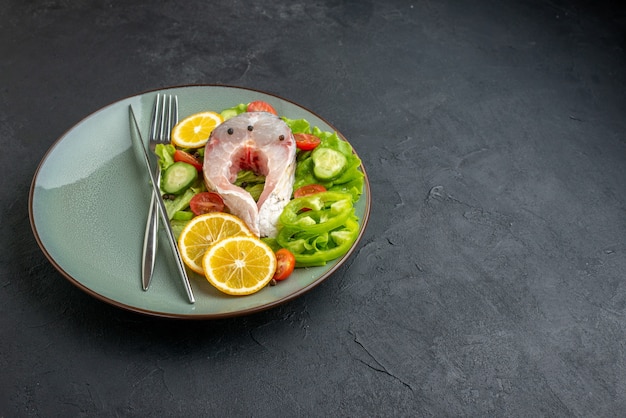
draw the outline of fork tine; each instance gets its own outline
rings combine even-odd
[[[178,102],[178,98],[175,94],[174,96],[174,111],[173,118],[170,130],[170,133],[172,129],[173,131],[174,126],[178,123],[179,113]]]
[[[173,108],[172,95],[168,95],[168,107],[167,122],[165,125],[165,134],[163,139],[168,142],[170,142],[170,137],[171,131],[173,124],[172,125],[173,115]]]
[[[157,136],[158,125],[159,121],[159,112],[161,95],[157,94],[154,105],[151,122],[150,140],[154,140]]]
[[[163,97],[160,115],[160,130],[158,139],[162,141],[165,137],[165,133],[166,127],[165,129],[166,121],[166,104],[167,98],[164,94]]]
[[[163,114],[164,118],[162,122],[162,129],[161,142],[169,141],[169,136],[168,129],[170,125],[171,113],[171,95],[167,95],[164,103]]]

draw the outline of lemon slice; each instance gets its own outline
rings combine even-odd
[[[206,111],[188,116],[175,125],[171,134],[171,141],[173,144],[183,148],[198,148],[204,146],[207,142],[211,133],[215,127],[223,122],[223,117],[218,113],[210,111]]]
[[[232,295],[247,295],[257,292],[266,286],[271,280],[275,272],[277,263],[275,254],[271,248],[258,238],[251,236],[233,236],[221,240],[209,247],[203,259],[203,264],[207,280],[220,291]]]
[[[208,248],[216,242],[227,237],[244,235],[245,236],[253,236],[245,223],[239,218],[233,215],[221,212],[211,212],[192,218],[182,231],[179,237],[178,244],[181,257],[186,265],[192,270],[200,274],[204,274],[202,263],[202,259]]]

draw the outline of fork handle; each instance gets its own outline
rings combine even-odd
[[[142,286],[144,291],[148,290],[153,274],[156,258],[158,238],[158,226],[159,218],[157,198],[153,190],[149,208],[144,238],[142,256]],[[157,178],[160,178],[160,171],[157,175]]]

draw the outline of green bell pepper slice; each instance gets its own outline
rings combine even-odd
[[[337,258],[347,253],[357,239],[359,231],[358,219],[352,210],[351,215],[344,224],[330,231],[323,232],[319,234],[313,233],[303,230],[295,230],[287,228],[281,229],[276,239],[277,243],[282,247],[287,249],[293,253],[296,260],[296,267],[308,267],[325,265],[329,261]]]
[[[304,231],[317,234],[329,231],[343,224],[349,217],[353,211],[352,195],[345,193],[328,191],[308,196],[297,198],[290,201],[285,207],[279,218],[279,221],[282,227]]]

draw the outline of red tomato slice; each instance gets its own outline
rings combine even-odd
[[[325,187],[323,185],[317,184],[310,184],[301,187],[294,191],[294,198],[298,198],[315,194],[327,191]]]
[[[295,267],[295,256],[288,250],[284,248],[280,248],[276,253],[277,262],[277,266],[276,271],[273,277],[275,280],[280,281],[286,279],[293,271]]]
[[[218,193],[212,192],[202,192],[197,194],[191,199],[190,204],[190,208],[196,216],[206,213],[211,212],[222,212],[225,206],[222,197]]]
[[[320,138],[312,134],[296,133],[294,136],[296,143],[297,148],[304,151],[308,151],[313,149],[317,147],[321,142]]]
[[[267,112],[272,114],[277,115],[277,114],[276,110],[268,103],[263,101],[258,100],[260,101],[254,101],[248,104],[247,108],[247,112]]]
[[[173,157],[175,162],[184,162],[189,164],[195,167],[198,171],[202,171],[202,164],[192,155],[184,151],[180,150],[176,150]]]

